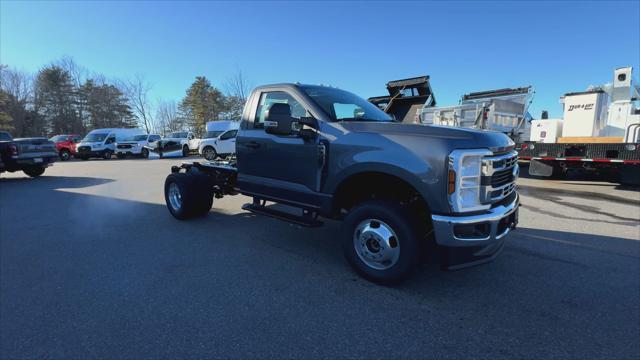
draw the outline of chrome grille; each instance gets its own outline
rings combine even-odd
[[[512,151],[508,153],[495,156],[491,156],[483,158],[482,175],[481,182],[482,186],[480,194],[481,202],[485,204],[492,204],[500,201],[508,196],[515,191],[516,187],[515,183],[519,172],[518,163],[517,152]]]

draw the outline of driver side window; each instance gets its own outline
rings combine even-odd
[[[116,139],[115,136],[109,136],[106,141],[105,144],[110,144],[114,143]]]
[[[275,103],[282,103],[289,104],[291,111],[291,116],[298,119],[307,115],[307,111],[300,103],[287,93],[282,91],[275,91],[271,92],[265,92],[261,94],[253,127],[256,129],[260,129],[264,128],[264,121],[267,110]]]
[[[226,140],[231,139],[236,137],[237,131],[238,130],[232,130],[228,131],[220,136],[220,140]]]

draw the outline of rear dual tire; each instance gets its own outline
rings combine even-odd
[[[183,173],[172,173],[166,177],[164,189],[166,205],[171,214],[176,218],[180,220],[185,220],[206,215],[212,207],[213,201],[213,187],[206,175]]]

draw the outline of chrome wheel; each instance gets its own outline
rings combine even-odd
[[[204,158],[211,161],[215,159],[216,155],[215,149],[208,147],[204,150]]]
[[[172,182],[169,187],[169,201],[172,208],[176,211],[180,210],[182,203],[181,195],[180,190],[178,186],[175,182]]]
[[[390,268],[396,264],[399,258],[400,252],[400,244],[395,232],[390,226],[380,220],[372,219],[363,220],[356,228],[353,237],[353,244],[358,257],[368,266],[377,270],[385,270]]]

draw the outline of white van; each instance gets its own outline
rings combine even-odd
[[[236,138],[239,127],[239,122],[235,121],[213,121],[207,123],[206,128],[207,132],[204,138],[200,142],[198,153],[206,159],[211,161],[219,157],[225,157],[234,153],[235,153]]]
[[[116,148],[116,142],[135,135],[142,135],[146,133],[140,129],[110,128],[106,128],[104,129],[96,129],[88,133],[77,145],[77,157],[83,160],[86,160],[92,157],[99,157],[105,159],[110,159],[115,152]]]

